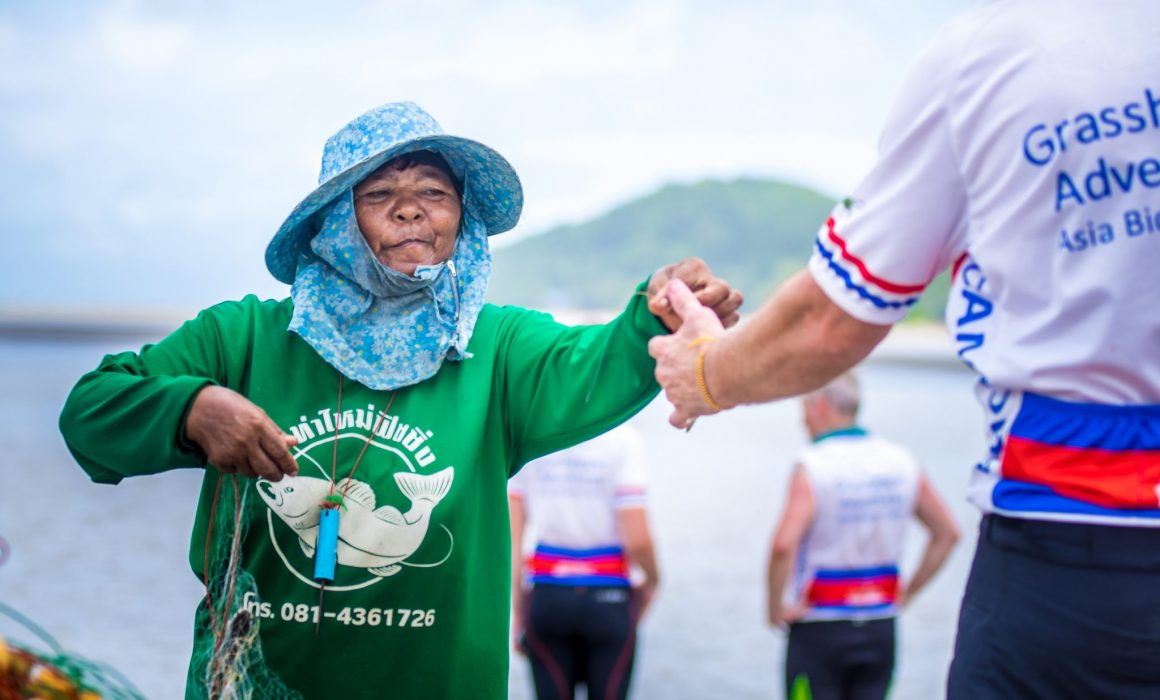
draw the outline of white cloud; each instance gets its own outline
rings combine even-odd
[[[612,17],[587,17],[553,5],[542,6],[538,12],[503,13],[493,17],[479,30],[463,55],[454,56],[449,70],[498,85],[525,85],[554,78],[592,78],[604,75],[640,79],[656,75],[672,67],[676,48],[673,44],[674,34],[684,16],[680,3],[637,3],[624,6]]]
[[[872,160],[876,135],[906,63],[938,23],[971,0],[821,0],[806,7],[784,0],[574,0],[570,2],[434,0],[423,3],[339,0],[323,8],[308,0],[284,0],[276,14],[258,4],[194,1],[168,4],[115,0],[54,13],[49,2],[0,15],[0,161],[36,176],[1,176],[20,216],[45,230],[45,269],[59,269],[60,251],[83,251],[90,264],[108,267],[110,283],[131,278],[143,255],[155,266],[210,265],[256,255],[284,215],[313,185],[323,140],[351,116],[388,99],[413,99],[428,108],[451,132],[481,140],[508,156],[520,171],[528,197],[518,236],[593,216],[669,182],[757,175],[794,179],[836,196],[849,189]],[[16,289],[0,276],[0,300]]]
[[[101,14],[94,25],[96,45],[102,56],[127,73],[126,78],[164,76],[180,60],[188,57],[194,34],[193,30],[176,22],[144,19],[132,6],[113,5]]]
[[[6,21],[0,20],[0,52],[6,54],[16,46],[17,38],[17,30],[10,21]]]

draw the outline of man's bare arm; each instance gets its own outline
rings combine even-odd
[[[520,497],[509,495],[509,514],[511,526],[511,581],[512,604],[511,612],[512,620],[513,648],[520,653],[524,653],[518,644],[526,624],[526,595],[523,573],[524,563],[523,542],[527,516],[524,500]]]
[[[792,474],[781,520],[771,542],[767,572],[767,622],[772,625],[779,626],[796,620],[805,610],[796,606],[785,610],[782,601],[797,552],[803,538],[815,516],[814,496],[804,469],[799,465]]]
[[[624,548],[630,562],[639,568],[646,578],[634,587],[638,605],[636,612],[638,620],[649,609],[659,586],[660,576],[653,539],[648,521],[647,511],[644,507],[634,506],[618,509],[617,514],[618,526],[620,530]]]
[[[929,538],[919,565],[907,584],[904,592],[903,603],[908,603],[923,589],[940,569],[959,540],[960,534],[952,515],[925,475],[921,475],[919,483],[919,489],[915,509],[915,515],[929,532]]]
[[[867,323],[849,315],[826,296],[805,269],[790,279],[749,319],[726,332],[714,314],[697,303],[696,298],[678,282],[668,285],[670,304],[683,321],[678,333],[650,340],[650,352],[657,361],[656,376],[675,409],[669,420],[674,426],[686,427],[692,417],[717,412],[710,399],[722,408],[781,399],[815,390],[863,359],[888,334],[890,326]],[[700,378],[696,366],[702,364]]]

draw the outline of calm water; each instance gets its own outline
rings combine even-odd
[[[137,345],[122,339],[57,343],[0,339],[0,535],[11,545],[11,557],[0,569],[0,599],[31,617],[68,649],[116,666],[154,699],[180,698],[191,638],[191,615],[201,590],[185,558],[199,479],[193,470],[129,480],[116,487],[92,485],[70,458],[55,427],[61,403],[76,377],[96,365],[103,353]],[[763,624],[763,575],[768,541],[781,508],[784,488],[795,454],[804,444],[796,401],[746,409],[700,421],[689,435],[670,429],[664,421],[669,407],[659,399],[633,421],[645,436],[651,468],[651,516],[662,565],[663,589],[643,628],[634,688],[639,699],[780,698],[783,638]],[[863,370],[866,426],[904,443],[918,455],[958,519],[965,537],[944,571],[902,617],[899,661],[893,699],[924,700],[941,697],[957,609],[971,554],[978,515],[962,498],[969,466],[982,449],[983,424],[971,398],[971,376],[960,370],[870,365]],[[510,698],[531,697],[525,664],[514,659]],[[0,634],[30,641],[20,628],[0,619]],[[915,529],[908,551],[911,569],[921,550],[921,533]]]

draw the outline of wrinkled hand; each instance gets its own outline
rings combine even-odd
[[[655,375],[674,409],[668,420],[675,427],[689,429],[697,416],[717,412],[706,403],[699,390],[696,379],[696,366],[697,358],[702,349],[711,349],[711,342],[705,339],[716,339],[724,333],[725,327],[714,311],[702,305],[694,293],[681,280],[672,280],[664,290],[671,309],[681,320],[679,329],[671,335],[653,337],[648,344],[649,353],[656,360]]]
[[[187,439],[197,444],[206,453],[209,463],[228,475],[236,473],[246,477],[260,477],[277,482],[285,475],[295,476],[299,469],[289,449],[297,444],[297,439],[281,431],[262,409],[240,394],[221,386],[208,386],[197,394],[186,421],[185,432]]]
[[[734,289],[724,280],[714,275],[705,262],[697,258],[686,258],[674,264],[660,268],[650,279],[647,292],[649,310],[660,319],[669,330],[675,332],[681,327],[682,317],[672,309],[666,290],[671,280],[680,280],[691,290],[699,303],[713,312],[726,329],[739,321],[738,310],[743,302],[743,296],[738,290]]]

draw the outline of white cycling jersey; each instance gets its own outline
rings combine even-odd
[[[531,461],[509,481],[509,495],[522,499],[528,516],[530,538],[536,549],[526,565],[532,582],[574,585],[628,585],[628,567],[617,522],[617,511],[624,508],[644,507],[647,482],[641,440],[635,431],[627,426],[621,426],[580,445]]]
[[[909,523],[913,516],[918,492],[920,470],[917,462],[907,449],[854,427],[821,436],[800,455],[799,462],[805,472],[816,504],[814,520],[801,542],[795,568],[793,598],[809,607],[802,621],[882,618],[896,616],[899,585],[899,567]]]
[[[1157,267],[1160,253],[1160,3],[1129,0],[1083,3],[1032,0],[981,4],[937,35],[910,75],[883,134],[879,162],[847,201],[840,204],[820,231],[809,270],[832,301],[857,318],[873,323],[898,322],[933,278],[947,268],[954,272],[945,318],[960,358],[980,374],[978,391],[991,433],[990,451],[976,468],[971,497],[982,509],[1027,518],[1160,526],[1160,317]]]

